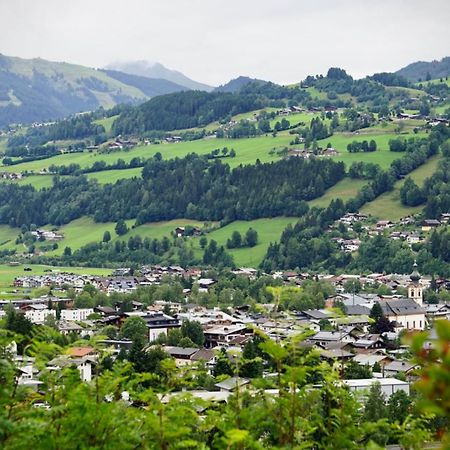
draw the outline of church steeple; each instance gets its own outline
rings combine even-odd
[[[420,281],[421,277],[417,269],[417,264],[415,260],[413,267],[413,271],[410,275],[410,278],[413,283],[417,283]]]
[[[408,286],[408,298],[413,300],[422,307],[423,304],[423,289],[420,283],[421,278],[420,274],[417,269],[417,264],[418,263],[414,262],[413,271],[410,276],[411,283]]]

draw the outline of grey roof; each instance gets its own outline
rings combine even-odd
[[[193,355],[191,359],[195,361],[200,361],[202,360],[207,362],[214,358],[215,355],[213,350],[205,349],[200,349]]]
[[[378,295],[376,294],[360,294],[346,293],[342,293],[344,294],[340,294],[344,297],[343,303],[347,306],[359,305],[368,303],[375,300],[378,300]]]
[[[165,345],[164,350],[172,356],[176,357],[177,356],[191,356],[197,352],[199,348],[194,348],[186,347],[186,348],[175,346],[166,346]]]
[[[339,341],[341,340],[349,333],[337,331],[321,331],[314,335],[314,336],[310,337],[311,340],[320,341]]]
[[[419,366],[406,361],[395,360],[385,365],[385,370],[389,371],[398,372],[407,372]]]
[[[312,318],[317,319],[326,319],[330,317],[322,312],[323,311],[317,310],[303,310],[302,313]]]
[[[425,313],[426,309],[417,304],[414,300],[410,299],[396,299],[394,300],[388,300],[379,302],[385,315],[409,315]]]
[[[250,381],[249,379],[237,377],[231,377],[219,383],[217,383],[214,385],[220,389],[224,389],[230,391],[236,389],[238,386],[241,387],[249,383]]]
[[[369,315],[371,310],[367,307],[362,305],[356,304],[354,305],[347,305],[346,308],[346,314],[351,316],[352,315]]]

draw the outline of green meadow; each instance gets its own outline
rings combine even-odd
[[[339,133],[318,142],[321,147],[326,147],[329,142],[340,154],[333,159],[345,162],[347,169],[353,161],[363,161],[378,164],[386,170],[394,160],[402,157],[402,153],[389,151],[389,140],[400,137],[404,138],[417,137],[425,137],[426,133],[409,134],[399,135],[394,133],[390,133],[378,135],[346,133]],[[377,144],[377,150],[374,152],[360,153],[351,153],[347,151],[347,145],[354,141],[360,142],[364,140],[371,140],[375,140]]]
[[[244,238],[246,232],[250,227],[254,229],[258,232],[258,244],[253,248],[226,249],[233,256],[235,263],[238,267],[257,267],[261,262],[266,252],[270,242],[274,242],[279,241],[281,234],[288,224],[294,224],[298,219],[291,217],[277,217],[275,218],[266,218],[249,221],[236,221],[229,224],[206,235],[208,241],[212,240],[216,240],[219,245],[226,245],[227,240],[231,237],[233,231],[239,231]],[[199,244],[199,237],[192,239],[195,253],[199,258],[202,254]]]
[[[361,188],[366,184],[367,184],[367,180],[351,179],[353,178],[346,177],[333,186],[325,192],[325,194],[318,198],[308,202],[311,207],[315,206],[318,207],[327,207],[331,201],[331,200],[339,198],[345,202],[350,199],[355,197]]]
[[[370,214],[380,219],[389,220],[397,220],[403,217],[420,212],[423,208],[423,205],[414,207],[406,206],[401,203],[400,198],[400,190],[406,180],[400,180],[396,182],[392,191],[383,194],[371,202],[367,203],[362,209],[362,213]],[[426,179],[434,173],[442,159],[442,155],[436,155],[432,157],[424,164],[413,171],[407,176],[411,177],[420,187]]]
[[[276,138],[271,135],[240,139],[224,139],[209,138],[193,141],[174,143],[167,143],[139,146],[127,151],[120,151],[109,153],[94,152],[70,153],[55,156],[47,159],[27,162],[11,166],[2,166],[0,170],[9,172],[40,171],[47,170],[50,165],[59,165],[78,164],[83,168],[91,166],[97,161],[104,161],[109,164],[115,163],[119,158],[127,162],[136,157],[149,158],[160,152],[165,160],[177,157],[183,157],[190,153],[206,154],[217,148],[229,147],[229,149],[234,148],[236,152],[236,158],[224,158],[223,161],[228,163],[232,168],[242,164],[253,164],[258,158],[262,162],[267,162],[276,159],[277,155],[270,155],[269,151],[273,148],[281,148],[288,145],[293,137],[287,133],[279,133]]]

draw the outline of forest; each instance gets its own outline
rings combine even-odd
[[[322,195],[326,189],[340,181],[345,176],[344,163],[328,160],[314,160],[308,161],[298,158],[248,166],[240,166],[232,169],[217,159],[212,160],[192,154],[185,157],[165,161],[155,157],[148,161],[143,169],[141,179],[122,179],[114,184],[100,185],[96,182],[83,177],[55,178],[52,188],[36,191],[33,187],[8,184],[0,184],[0,223],[13,226],[53,224],[60,225],[85,215],[91,215],[97,223],[135,218],[138,224],[184,217],[201,220],[230,222],[238,219],[249,220],[261,217],[300,216],[309,209],[306,202]]]

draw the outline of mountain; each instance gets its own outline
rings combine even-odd
[[[216,88],[214,91],[219,92],[229,92],[233,93],[237,92],[246,85],[251,82],[257,82],[263,84],[267,83],[266,81],[252,78],[244,76],[240,76],[231,80],[227,83]]]
[[[189,78],[179,71],[172,70],[157,62],[142,61],[119,62],[113,63],[104,68],[108,70],[115,70],[129,74],[150,78],[164,79],[185,87],[192,90],[201,90],[209,92],[213,90],[213,87],[193,80]]]
[[[439,61],[435,60],[430,62],[420,61],[412,63],[397,71],[395,73],[404,77],[409,81],[414,82],[424,81],[428,79],[436,79],[450,75],[450,57],[445,57]]]
[[[74,113],[96,109],[100,107],[109,108],[119,103],[139,103],[158,95],[181,91],[184,87],[166,80],[145,78],[112,71],[105,71],[62,62],[53,62],[38,58],[34,59],[25,59],[6,56],[0,54],[0,126],[15,123],[26,123],[58,119]]]

